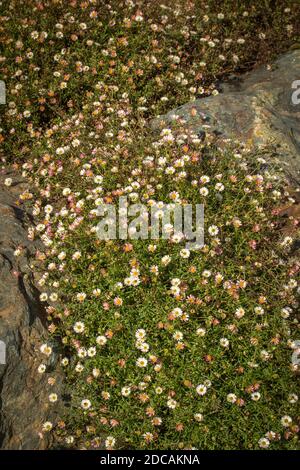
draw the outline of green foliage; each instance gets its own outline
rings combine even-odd
[[[171,449],[188,448],[213,449],[298,448],[299,413],[295,371],[291,358],[297,335],[297,263],[290,253],[296,230],[289,237],[282,233],[278,217],[279,206],[295,203],[282,175],[268,168],[268,151],[227,142],[221,146],[209,133],[203,141],[177,127],[153,134],[148,129],[147,120],[193,99],[218,93],[218,81],[232,73],[240,73],[261,62],[266,62],[296,42],[298,6],[292,2],[195,1],[85,2],[57,1],[38,2],[2,2],[1,37],[5,47],[0,67],[8,92],[2,127],[4,169],[11,163],[32,183],[32,190],[23,193],[20,201],[29,201],[37,223],[29,229],[29,237],[43,240],[44,247],[36,256],[36,274],[47,309],[50,334],[60,343],[68,398],[65,416],[55,423],[45,423],[43,433],[53,428],[59,442],[81,448],[124,448]],[[186,252],[184,242],[176,243],[169,240],[98,241],[95,233],[97,205],[116,202],[121,195],[150,207],[153,203],[205,204],[205,246],[198,251]],[[52,349],[42,344],[43,365],[38,372],[49,374],[49,399],[55,407],[55,389],[50,370]]]

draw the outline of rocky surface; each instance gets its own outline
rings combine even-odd
[[[22,184],[17,184],[7,189],[3,183],[4,177],[0,174],[0,338],[6,345],[6,357],[5,364],[0,364],[0,448],[7,449],[42,449],[47,447],[51,444],[47,438],[42,439],[39,435],[43,423],[51,418],[55,412],[55,406],[50,405],[48,398],[49,390],[47,383],[49,375],[37,373],[37,368],[41,361],[39,347],[47,334],[45,326],[45,311],[39,301],[39,293],[32,283],[32,278],[28,264],[28,256],[35,251],[35,247],[27,238],[27,232],[28,214],[16,205],[17,198],[22,189]],[[15,257],[14,252],[17,247],[23,247],[21,256]],[[55,392],[59,387],[60,379],[56,376]]]
[[[152,128],[156,129],[171,125],[175,119],[195,134],[201,135],[208,130],[224,137],[237,139],[248,144],[273,145],[285,171],[291,178],[299,184],[300,180],[300,104],[293,103],[292,96],[295,91],[292,87],[293,82],[300,79],[300,49],[281,56],[271,67],[261,67],[246,74],[242,77],[236,77],[221,86],[222,92],[218,95],[196,100],[171,111],[165,115],[152,121]]]

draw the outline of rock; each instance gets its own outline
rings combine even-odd
[[[300,49],[281,56],[273,65],[270,70],[264,66],[251,71],[240,78],[236,78],[222,85],[222,92],[218,95],[196,100],[171,111],[165,115],[156,119],[151,122],[151,128],[156,129],[171,125],[176,117],[185,122],[184,126],[191,132],[199,136],[208,130],[226,138],[233,138],[248,144],[270,145],[274,146],[280,162],[286,173],[299,184],[300,180],[300,101],[300,94],[295,87],[300,88],[300,82],[296,85],[295,80],[300,80]]]
[[[6,358],[0,356],[0,447],[4,449],[44,449],[52,444],[47,437],[41,440],[39,433],[44,422],[50,420],[57,412],[54,405],[49,403],[48,397],[49,393],[48,376],[37,372],[37,368],[41,361],[39,347],[48,335],[45,326],[45,311],[39,300],[39,293],[33,284],[27,257],[35,251],[34,245],[28,240],[26,227],[28,215],[15,204],[20,186],[14,186],[8,189],[3,184],[3,178],[0,174],[0,339],[6,347]],[[50,376],[56,376],[55,393],[61,388],[61,379],[55,370]],[[19,257],[14,257],[14,250],[19,246],[23,246],[23,254]]]

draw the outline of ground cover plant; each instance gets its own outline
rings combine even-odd
[[[297,314],[299,290],[297,280],[299,265],[292,251],[297,233],[297,220],[292,220],[293,230],[286,235],[277,214],[282,206],[296,201],[279,167],[268,163],[275,152],[271,149],[250,149],[236,142],[217,142],[208,129],[206,137],[191,134],[179,125],[153,133],[148,126],[149,119],[193,99],[218,93],[219,80],[234,72],[239,73],[261,62],[268,64],[275,55],[297,44],[299,10],[296,2],[266,2],[211,1],[177,2],[90,1],[2,2],[1,35],[4,48],[1,58],[1,72],[7,88],[7,101],[1,122],[2,168],[18,170],[31,185],[21,196],[20,203],[30,205],[34,219],[28,238],[41,240],[43,245],[32,262],[48,317],[49,340],[41,345],[41,363],[36,372],[49,374],[49,406],[56,407],[58,401],[65,401],[65,411],[57,422],[45,422],[40,435],[52,431],[59,445],[81,448],[177,449],[182,448],[213,449],[298,449],[299,411],[297,388],[297,365],[290,362],[299,334]],[[127,195],[129,201],[160,209],[163,204],[205,204],[205,245],[196,252],[185,248],[185,239],[174,233],[170,240],[99,240],[95,231],[98,221],[97,208],[105,203],[117,204],[119,197]],[[51,371],[52,360],[59,350],[64,371],[66,393],[59,397]],[[13,178],[6,178],[6,185],[13,185]],[[14,253],[20,257],[22,246]]]

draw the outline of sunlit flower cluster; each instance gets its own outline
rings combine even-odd
[[[34,220],[28,231],[28,238],[42,243],[33,260],[41,299],[47,311],[49,337],[40,347],[41,362],[36,371],[48,376],[50,408],[62,399],[50,374],[55,345],[60,344],[60,360],[71,399],[62,423],[45,421],[40,432],[52,432],[63,445],[81,448],[198,448],[296,448],[300,422],[295,374],[300,369],[290,359],[297,346],[298,278],[300,263],[291,255],[299,220],[293,219],[294,232],[283,234],[277,217],[279,205],[295,203],[281,173],[266,165],[268,149],[252,149],[232,141],[218,142],[206,126],[206,138],[189,132],[175,114],[173,124],[152,133],[146,121],[187,101],[218,93],[216,78],[247,66],[266,52],[265,41],[275,45],[291,43],[295,26],[293,10],[280,6],[272,26],[258,20],[262,2],[234,10],[227,1],[221,11],[214,1],[188,2],[179,1],[149,2],[121,1],[49,2],[25,2],[23,12],[11,1],[1,31],[7,51],[1,58],[1,67],[8,84],[8,101],[5,109],[7,165],[12,154],[14,166],[31,184],[19,200],[31,208]],[[205,212],[205,242],[196,251],[187,247],[184,232],[173,230],[172,220],[162,228],[171,235],[168,239],[140,240],[131,237],[136,231],[129,226],[127,238],[99,240],[97,236],[98,210],[105,204],[117,204],[120,196],[127,196],[129,203],[139,203],[148,208],[155,208],[158,219],[165,204],[203,204]],[[15,183],[10,176],[4,182],[8,189]],[[19,257],[22,251],[20,246],[14,253]]]

